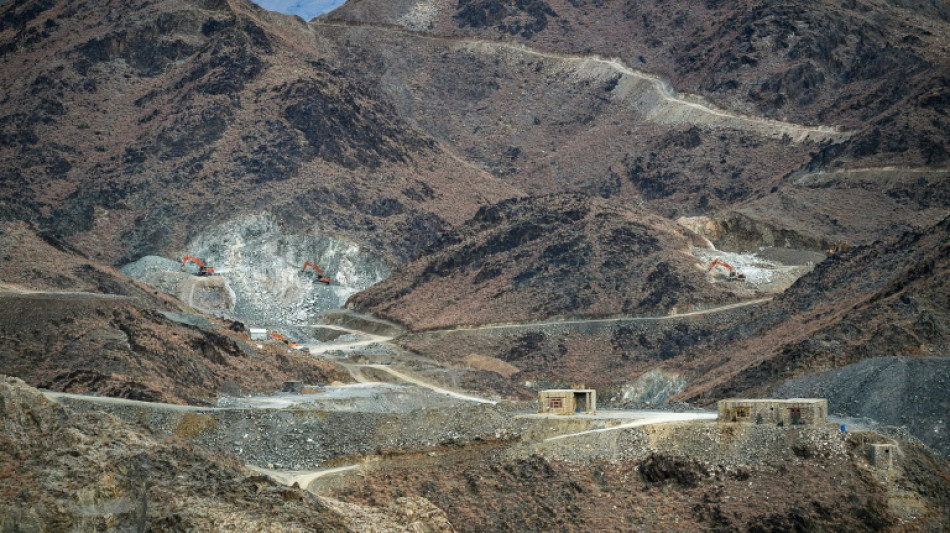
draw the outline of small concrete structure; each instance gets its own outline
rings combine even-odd
[[[898,452],[898,447],[894,444],[869,444],[869,458],[874,467],[882,469],[889,469],[893,466],[894,457]]]
[[[549,390],[538,391],[538,401],[539,405],[538,412],[543,413],[566,415],[578,413],[596,413],[596,391],[593,389],[553,389]]]
[[[300,381],[285,381],[282,388],[282,392],[299,394],[303,392],[304,387],[304,383]]]
[[[267,329],[261,328],[249,328],[250,339],[253,341],[264,341],[268,340],[268,334]]]
[[[795,398],[793,399],[727,399],[718,401],[718,420],[722,422],[735,422],[784,426],[807,425],[814,425],[827,423],[827,400],[814,398]]]

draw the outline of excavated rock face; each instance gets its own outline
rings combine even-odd
[[[149,256],[124,267],[123,271],[180,298],[191,305],[210,312],[225,312],[249,323],[300,325],[312,324],[321,312],[342,307],[352,294],[368,288],[389,276],[390,267],[377,257],[362,250],[354,243],[332,237],[288,233],[272,215],[264,214],[236,219],[209,229],[197,237],[188,245],[187,253],[198,257],[215,268],[216,276],[198,277],[189,272],[182,272],[180,263]],[[306,261],[316,265],[333,281],[328,285],[319,282],[317,273],[311,269],[300,270]],[[193,265],[185,265],[186,269],[194,270]]]
[[[681,392],[687,384],[685,379],[678,375],[666,373],[660,370],[652,370],[643,374],[630,383],[620,386],[616,397],[606,399],[613,404],[625,406],[660,405],[665,403],[667,399]]]
[[[268,345],[260,349],[250,344],[244,324],[197,315],[178,300],[70,251],[59,240],[39,236],[23,223],[0,224],[0,337],[0,373],[14,375],[34,385],[52,390],[175,403],[202,403],[224,392],[272,392],[288,379],[301,379],[313,384],[349,380],[348,373],[330,364]],[[160,259],[147,265],[150,269],[176,267],[180,263]],[[175,272],[192,280],[208,280]]]

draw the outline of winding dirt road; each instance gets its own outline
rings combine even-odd
[[[560,440],[592,434],[615,431],[644,426],[680,422],[707,420],[716,420],[718,416],[716,413],[682,413],[658,411],[650,413],[643,418],[609,427],[582,431],[573,433],[558,435],[544,439],[542,442],[547,442]]]
[[[355,366],[366,368],[372,368],[384,371],[399,379],[436,392],[447,396],[466,401],[496,405],[498,402],[471,395],[464,394],[449,390],[416,378],[394,369],[388,365],[372,364],[357,365]]]
[[[440,329],[425,330],[419,333],[434,333],[438,334],[477,331],[484,331],[555,326],[620,322],[655,321],[675,320],[686,317],[703,315],[721,312],[753,305],[758,305],[769,301],[773,298],[760,298],[691,312],[651,317],[645,317],[629,316],[593,319],[568,319],[533,322],[492,324],[477,326],[462,326]]]
[[[743,125],[750,126],[761,133],[776,137],[787,136],[795,142],[811,141],[816,142],[845,140],[855,133],[832,126],[808,126],[757,116],[743,114],[717,107],[696,95],[681,96],[669,81],[654,74],[630,68],[618,58],[607,58],[596,55],[581,55],[538,50],[521,43],[492,41],[463,37],[449,37],[414,31],[401,27],[361,22],[315,20],[309,23],[311,28],[330,28],[341,29],[364,28],[383,33],[422,40],[435,41],[447,47],[463,45],[475,50],[480,49],[491,52],[504,51],[548,59],[574,63],[579,70],[592,66],[604,66],[620,75],[648,82],[668,109],[644,110],[646,119],[656,122],[670,122],[691,121],[743,129]],[[698,121],[696,115],[703,116]]]
[[[320,469],[307,471],[285,470],[274,470],[248,464],[247,468],[251,470],[267,476],[280,483],[287,486],[292,486],[296,483],[300,487],[306,490],[314,480],[329,475],[351,471],[358,469],[360,465],[356,464],[332,468]]]

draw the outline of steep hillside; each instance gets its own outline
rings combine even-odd
[[[777,391],[822,394],[832,397],[835,410],[844,415],[869,417],[886,424],[905,425],[920,439],[946,454],[950,447],[950,438],[945,430],[950,364],[950,218],[927,231],[910,233],[896,242],[879,243],[830,258],[747,320],[697,346],[665,365],[692,378],[681,399],[702,403],[729,396],[767,395]],[[883,391],[887,391],[890,408],[868,408]],[[828,385],[839,374],[847,379],[828,391]],[[919,363],[905,362],[895,356],[926,359]]]
[[[511,200],[479,211],[474,218],[446,237],[440,251],[408,265],[394,276],[351,298],[349,304],[416,329],[537,319],[560,315],[605,315],[625,313],[664,313],[678,306],[736,300],[738,296],[727,287],[708,283],[701,265],[687,253],[688,246],[700,244],[698,238],[669,221],[640,211],[612,207],[607,201],[576,195],[558,195]]]
[[[704,214],[733,206],[740,201],[764,196],[781,185],[780,177],[803,166],[824,144],[848,138],[849,132],[831,127],[807,126],[723,110],[693,96],[677,94],[666,82],[648,71],[636,70],[619,61],[534,50],[516,44],[470,39],[442,38],[387,27],[332,23],[318,20],[310,24],[325,45],[342,58],[345,70],[362,79],[375,79],[392,100],[398,112],[457,153],[530,195],[572,190],[611,199],[648,205],[651,210],[670,216]]]
[[[811,124],[838,124],[861,132],[844,144],[824,150],[816,161],[824,165],[838,162],[860,166],[903,165],[942,165],[950,159],[950,131],[947,127],[950,45],[945,38],[950,28],[950,8],[940,2],[891,2],[876,0],[858,0],[843,4],[831,1],[785,3],[779,6],[767,1],[743,2],[732,0],[704,2],[676,1],[537,0],[513,2],[494,0],[443,0],[383,2],[365,0],[353,1],[325,16],[329,19],[392,24],[429,33],[529,43],[543,49],[621,58],[625,63],[665,76],[680,90],[702,94],[726,108]]]
[[[707,425],[675,424],[623,431],[608,431],[545,443],[521,453],[490,453],[474,458],[448,453],[436,462],[419,454],[407,454],[366,474],[335,494],[347,500],[367,504],[389,503],[403,493],[421,494],[442,508],[460,531],[753,531],[897,531],[914,528],[942,530],[948,523],[950,472],[947,461],[917,444],[901,443],[900,466],[887,470],[870,467],[863,447],[882,438],[871,433],[847,434],[807,430],[793,431],[715,423]]]
[[[372,85],[345,75],[315,42],[313,33],[300,19],[270,13],[244,1],[86,2],[23,0],[0,7],[0,210],[6,218],[29,219],[92,256],[117,265],[147,254],[179,254],[184,243],[207,227],[239,215],[267,211],[295,230],[345,235],[397,263],[417,256],[448,227],[473,215],[479,204],[513,195],[517,191],[464,163],[397,115],[391,103]]]
[[[946,6],[930,3],[864,1],[793,3],[777,7],[766,2],[655,2],[442,0],[385,2],[354,0],[311,24],[323,34],[333,36],[352,69],[385,80],[399,112],[492,173],[529,191],[573,190],[635,202],[668,217],[706,215],[734,232],[712,240],[725,249],[753,251],[762,245],[822,250],[841,240],[867,244],[931,226],[946,216],[950,153],[948,79],[950,25]]]

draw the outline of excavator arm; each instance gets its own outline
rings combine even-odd
[[[308,261],[306,261],[302,267],[300,272],[307,272],[308,268],[317,274],[316,282],[322,283],[328,285],[332,283],[332,281],[329,277],[325,276],[321,268],[315,264]]]
[[[208,276],[215,275],[215,269],[206,265],[204,261],[197,257],[188,255],[186,254],[182,259],[182,268],[184,268],[187,263],[191,262],[197,265],[199,269],[198,276]]]
[[[734,268],[729,264],[722,260],[717,258],[711,262],[707,272],[711,272],[716,266],[721,266],[728,271],[728,281],[746,281],[746,275],[741,273],[736,272]]]

